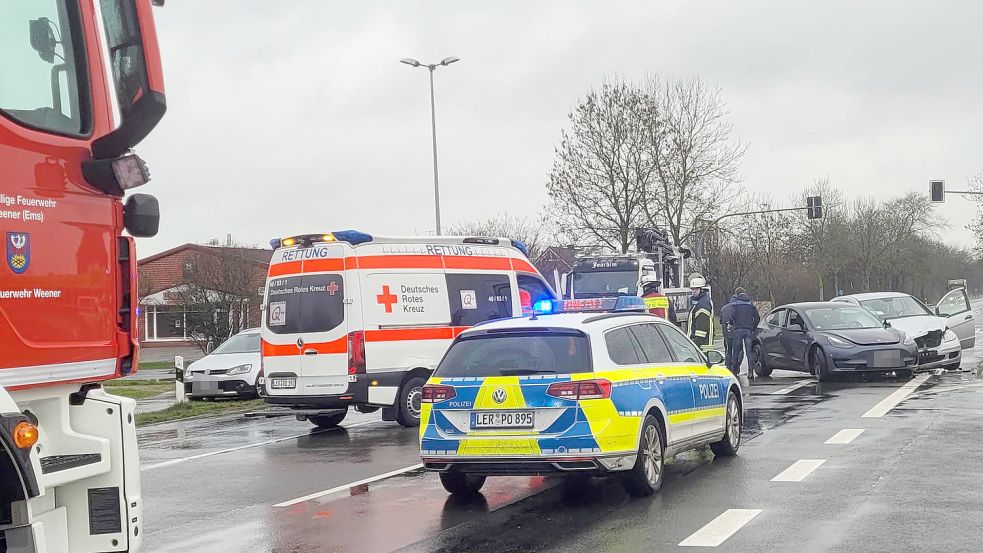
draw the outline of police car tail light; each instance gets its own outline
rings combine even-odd
[[[605,399],[610,397],[611,389],[611,382],[603,379],[598,379],[594,380],[576,381],[551,384],[547,390],[546,394],[550,396],[565,399],[575,400],[598,399]]]
[[[456,397],[456,391],[454,387],[443,385],[435,385],[427,384],[422,389],[422,394],[421,401],[424,403],[436,403],[448,400]]]
[[[352,375],[359,374],[364,374],[366,371],[366,363],[364,333],[361,331],[356,331],[348,334],[348,351],[349,355],[348,368],[348,374]]]

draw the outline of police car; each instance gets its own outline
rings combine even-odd
[[[619,474],[629,494],[643,496],[655,493],[662,486],[665,459],[683,451],[710,445],[715,455],[735,455],[740,445],[743,414],[741,385],[729,370],[715,365],[723,361],[719,351],[705,354],[672,324],[646,312],[641,298],[629,297],[536,302],[533,317],[491,321],[469,329],[456,338],[422,391],[421,455],[425,469],[438,472],[444,488],[451,493],[476,493],[489,475],[581,475]]]

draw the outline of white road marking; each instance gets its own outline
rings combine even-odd
[[[311,494],[274,505],[274,507],[286,507],[339,492],[347,490],[353,487],[371,483],[423,468],[423,464],[417,464],[383,474],[371,477],[347,484]]]
[[[880,418],[903,401],[909,395],[914,391],[932,375],[924,374],[916,377],[885,398],[871,409],[861,416],[864,418]]]
[[[763,511],[760,509],[729,509],[678,544],[682,547],[715,547],[720,545]]]
[[[825,463],[825,459],[817,460],[798,460],[771,480],[774,482],[799,482],[803,480],[819,467]]]
[[[834,435],[825,442],[825,444],[834,445],[843,445],[851,443],[855,439],[863,433],[865,429],[843,429]]]
[[[140,468],[141,471],[147,471],[167,467],[189,461],[247,449],[282,442],[321,433],[335,430],[335,428],[328,428],[311,431],[307,433],[278,438],[261,442],[215,451],[200,454],[182,458],[174,459],[146,466]],[[375,420],[356,423],[341,427],[347,429],[363,426],[380,422]]]
[[[787,387],[771,392],[771,395],[784,395],[805,386],[816,382],[816,379],[803,379],[805,380],[800,380],[794,384]]]

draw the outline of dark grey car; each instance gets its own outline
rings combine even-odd
[[[753,337],[752,358],[756,374],[766,377],[777,368],[813,373],[821,381],[836,373],[877,372],[896,372],[900,376],[910,376],[917,363],[917,347],[914,340],[901,331],[883,323],[866,309],[845,303],[817,302],[791,304],[778,307],[762,319]]]

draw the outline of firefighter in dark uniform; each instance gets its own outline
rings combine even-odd
[[[705,352],[713,350],[714,331],[713,324],[713,308],[711,299],[706,289],[706,281],[701,275],[695,275],[690,279],[691,297],[691,308],[688,321],[690,339]]]
[[[661,283],[657,276],[651,275],[642,276],[642,286],[643,292],[642,297],[649,312],[675,324],[676,322],[675,311],[672,303],[666,295],[661,292]]]

